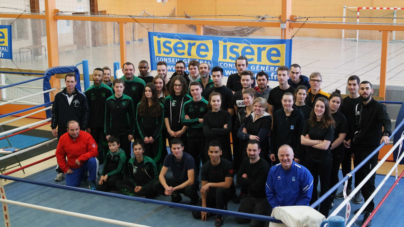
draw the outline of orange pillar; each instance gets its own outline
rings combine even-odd
[[[123,22],[119,22],[120,41],[120,56],[121,64],[125,64],[123,63],[127,62],[126,46],[125,31],[125,23]]]
[[[290,39],[291,37],[291,30],[292,30],[289,26],[290,22],[289,20],[291,15],[292,1],[293,0],[282,0],[282,6],[280,20],[281,18],[281,23],[284,23],[285,25],[286,26],[282,29],[281,30],[281,38],[284,39]]]
[[[387,61],[389,38],[389,32],[391,31],[382,31],[382,46],[381,57],[380,76],[379,95],[379,97],[383,97],[385,101],[386,95],[386,87],[387,67]]]
[[[53,19],[57,11],[56,8],[55,0],[45,0],[45,10],[46,30],[47,38],[48,66],[49,68],[59,66],[59,60],[58,43],[57,24],[57,20]],[[51,92],[51,99],[53,102],[54,97],[61,87],[60,84],[60,80],[54,76],[53,76],[50,81],[52,88],[57,88],[57,90]]]
[[[197,35],[203,35],[204,31],[203,25],[197,25]]]

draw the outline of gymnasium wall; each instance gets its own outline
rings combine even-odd
[[[195,15],[194,18],[202,18],[196,15],[209,15],[204,18],[225,19],[248,19],[252,20],[257,19],[251,16],[279,16],[281,13],[281,0],[256,0],[252,1],[242,0],[169,0],[164,5],[153,0],[139,0],[135,1],[121,0],[99,0],[99,10],[106,10],[108,14],[131,15],[135,15],[139,14],[144,10],[155,16],[166,16],[176,7],[176,16]],[[356,7],[360,6],[367,7],[404,7],[404,2],[401,0],[358,0],[354,1],[342,0],[292,0],[292,15],[296,15],[302,17],[327,17],[325,18],[309,18],[307,23],[315,21],[342,22],[343,10],[343,6],[352,7]],[[366,17],[393,17],[393,10],[361,10],[361,23],[392,23],[393,19],[374,18],[376,19],[367,19]],[[295,37],[342,38],[342,30],[301,29]],[[280,36],[279,28],[264,28],[252,34],[255,36]],[[376,31],[372,32],[368,31],[361,31],[359,38],[367,40],[381,40],[381,33]],[[168,31],[173,32],[178,32],[193,33],[194,31],[187,26],[179,25],[175,25]],[[346,16],[351,17],[346,19],[347,22],[356,22],[356,9],[348,9]],[[344,31],[347,38],[356,38],[356,31]],[[404,32],[396,32],[396,39],[404,39]],[[404,17],[404,10],[397,12],[397,17]],[[140,33],[147,33],[147,29],[141,28]],[[397,19],[397,23],[404,23],[404,19]],[[147,37],[143,34],[139,34],[139,38]],[[278,20],[275,18],[269,18],[266,20]],[[234,15],[224,17],[219,15]]]

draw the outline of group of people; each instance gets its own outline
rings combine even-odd
[[[152,198],[159,194],[170,196],[173,203],[182,201],[181,193],[189,198],[192,205],[222,209],[226,209],[228,201],[239,203],[241,198],[240,212],[268,215],[272,208],[279,206],[311,204],[318,199],[317,185],[320,178],[321,196],[338,182],[338,174],[341,163],[344,175],[350,171],[352,156],[356,165],[366,158],[381,142],[388,143],[391,132],[391,122],[384,106],[372,99],[372,84],[367,81],[360,81],[358,76],[349,76],[348,83],[349,95],[343,99],[338,89],[330,95],[321,90],[322,76],[316,71],[308,77],[301,75],[301,67],[297,64],[278,67],[277,72],[278,86],[272,89],[268,85],[269,75],[262,71],[254,75],[248,68],[248,59],[240,55],[235,62],[238,73],[228,76],[227,85],[223,85],[223,68],[216,66],[211,69],[209,64],[193,60],[188,63],[188,75],[184,61],[178,61],[175,66],[176,71],[169,79],[165,62],[157,62],[157,76],[150,75],[148,61],[141,61],[138,66],[139,75],[135,76],[135,66],[129,62],[122,65],[124,77],[110,81],[111,71],[108,67],[94,69],[93,76],[94,84],[83,93],[74,88],[77,82],[74,73],[65,76],[66,88],[56,95],[52,111],[52,133],[60,138],[57,149],[58,174],[55,180],[60,181],[66,177],[66,186],[79,186],[84,176],[89,182],[90,188],[105,191],[119,191],[124,194]],[[377,155],[356,173],[355,185],[359,184],[377,163]],[[319,211],[327,217],[334,198],[341,198],[341,193],[334,193],[320,204]],[[360,191],[366,200],[376,188],[374,175]],[[212,214],[193,211],[194,218],[205,220]],[[365,209],[365,221],[375,207],[372,201]],[[97,180],[98,162],[104,163],[101,177]],[[222,215],[216,215],[216,225],[220,227],[224,223]],[[252,220],[250,226],[263,226],[265,222]],[[354,199],[357,204],[362,202],[359,192]],[[237,223],[248,223],[248,219],[238,218]],[[165,143],[168,139],[171,152],[167,152]],[[241,186],[240,194],[236,195],[235,186]],[[166,174],[170,168],[172,177]]]

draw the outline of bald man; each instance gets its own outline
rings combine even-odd
[[[66,175],[66,186],[79,187],[85,173],[90,172],[87,179],[89,182],[89,188],[93,190],[97,187],[95,181],[98,170],[98,161],[96,158],[98,154],[98,147],[91,134],[84,131],[80,131],[80,127],[77,121],[72,120],[67,123],[67,132],[60,137],[56,152],[57,162],[61,169]]]
[[[280,163],[271,168],[268,175],[266,185],[266,191],[267,199],[272,208],[280,206],[284,206],[303,205],[308,206],[312,195],[313,185],[313,178],[310,172],[305,167],[298,164],[293,161],[294,157],[293,149],[288,145],[282,145],[278,151],[278,155]]]

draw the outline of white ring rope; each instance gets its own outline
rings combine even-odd
[[[22,117],[15,118],[11,120],[5,122],[1,122],[0,125],[0,126],[16,121],[27,117],[38,113],[43,111],[51,109],[53,107],[49,106],[51,107],[47,107],[43,109],[38,110],[29,114],[21,116]]]
[[[0,161],[16,156],[21,154],[32,150],[48,144],[53,142],[57,140],[57,138],[56,138],[49,140],[45,142],[35,145],[30,147],[8,155],[1,157],[0,156]]]
[[[404,158],[404,152],[399,158],[393,167],[378,186],[368,199],[354,216],[353,216],[351,220],[346,227],[350,227],[361,214],[366,207],[370,202],[376,195],[381,188],[385,183],[395,169],[403,158]]]
[[[53,88],[49,90],[48,90],[33,94],[22,97],[15,99],[5,102],[0,103],[0,107],[1,106],[8,104],[24,99],[39,95],[50,92],[55,90],[57,89]]]
[[[148,226],[137,224],[126,222],[110,219],[95,216],[77,213],[68,211],[41,206],[25,203],[4,199],[0,199],[0,202],[14,205],[19,206],[35,209],[49,212],[66,215],[96,221],[122,226],[139,227],[148,227]]]
[[[363,186],[369,179],[380,167],[391,154],[392,153],[393,153],[396,148],[400,145],[401,141],[403,141],[404,137],[401,137],[397,142],[389,151],[383,158],[383,159],[379,161],[379,162],[372,170],[361,182],[340,205],[337,207],[329,217],[334,216],[336,216],[339,212],[352,198],[352,196],[356,194]]]
[[[1,137],[8,134],[23,130],[24,129],[30,128],[30,127],[38,125],[43,123],[48,122],[52,119],[50,118],[47,119],[33,123],[23,126],[13,129],[0,133],[0,137]]]

